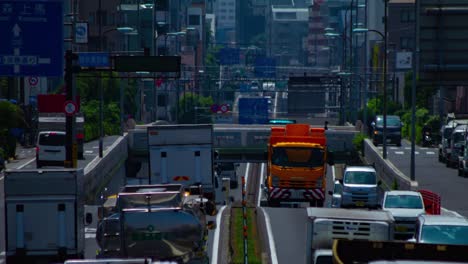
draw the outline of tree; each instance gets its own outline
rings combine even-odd
[[[5,154],[9,157],[14,157],[16,149],[16,138],[12,135],[11,130],[15,128],[22,128],[28,125],[24,122],[24,113],[20,107],[8,101],[0,101],[0,147],[6,152]]]
[[[182,124],[207,123],[211,123],[211,115],[210,108],[213,103],[213,100],[211,96],[207,97],[200,96],[194,93],[186,93],[179,99],[178,106],[178,122]],[[175,108],[171,111],[175,113]]]

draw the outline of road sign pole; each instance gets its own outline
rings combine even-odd
[[[73,165],[72,161],[73,157],[72,151],[73,141],[72,129],[73,127],[72,121],[73,122],[74,115],[66,115],[66,158],[64,166],[70,169]],[[73,81],[72,83],[73,68],[72,70],[73,64],[73,54],[71,50],[67,50],[65,57],[65,78],[66,96],[66,100],[73,100],[72,93],[72,87]]]

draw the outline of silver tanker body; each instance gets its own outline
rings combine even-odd
[[[102,220],[98,227],[96,238],[101,249],[100,257],[150,257],[156,260],[173,260],[183,263],[192,262],[196,260],[207,261],[205,248],[208,231],[205,212],[202,207],[207,208],[206,199],[202,200],[198,197],[185,197],[182,185],[151,185],[127,186],[117,196],[114,213]]]

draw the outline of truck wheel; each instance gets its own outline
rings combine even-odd
[[[396,147],[401,147],[402,143],[401,145],[401,141],[398,141],[396,145],[398,146]]]
[[[438,156],[438,160],[439,162],[443,162],[442,156],[439,154]]]
[[[36,163],[36,167],[38,168],[42,168],[42,163],[38,161]]]
[[[458,171],[458,176],[462,176],[464,174],[462,170],[461,170],[459,166]]]
[[[280,202],[278,201],[274,201],[275,200],[271,201],[268,201],[268,206],[271,207],[280,207]]]

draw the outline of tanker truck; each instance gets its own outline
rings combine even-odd
[[[186,194],[182,185],[178,184],[158,184],[154,185],[138,185],[126,186],[115,196],[109,198],[99,210],[99,215],[104,217],[99,221],[95,239],[100,249],[97,258],[138,258],[149,257],[155,261],[175,261],[179,263],[205,263],[209,260],[205,249],[207,241],[208,230],[214,228],[213,221],[206,221],[206,215],[214,215],[216,211],[215,204],[200,196],[191,196]]]

